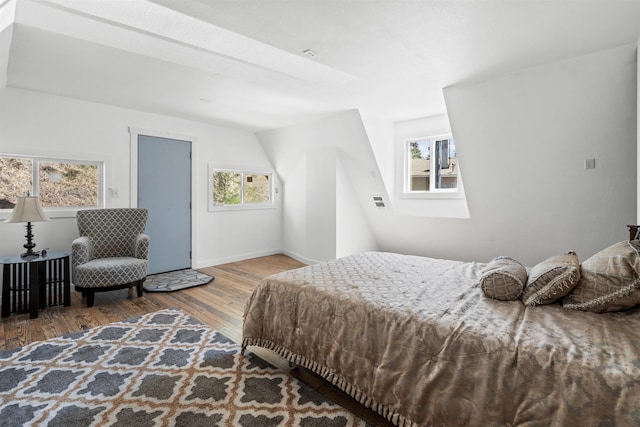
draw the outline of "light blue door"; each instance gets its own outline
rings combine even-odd
[[[138,207],[148,209],[148,217],[146,232],[150,237],[149,274],[178,270],[191,267],[191,142],[143,135],[138,135]]]

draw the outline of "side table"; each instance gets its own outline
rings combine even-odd
[[[2,281],[2,292],[1,317],[7,317],[10,313],[21,312],[30,312],[30,318],[37,318],[39,309],[49,306],[59,305],[70,306],[70,253],[48,252],[46,256],[39,256],[35,258],[23,258],[18,255],[0,258],[3,270]]]

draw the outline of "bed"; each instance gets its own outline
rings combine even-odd
[[[526,307],[521,301],[504,301],[488,298],[479,284],[487,263],[463,262],[380,252],[366,252],[273,275],[263,280],[245,306],[242,347],[260,346],[271,350],[294,363],[315,372],[360,402],[399,426],[561,426],[640,425],[640,312],[637,308],[615,312],[597,313],[566,309],[559,303]]]

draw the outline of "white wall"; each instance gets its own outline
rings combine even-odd
[[[289,188],[285,187],[285,193],[287,197],[293,197],[295,204],[306,203],[306,239],[299,241],[295,236],[291,236],[295,246],[302,244],[303,248],[300,255],[309,260],[328,260],[336,257],[336,221],[337,217],[336,208],[336,187],[338,183],[336,173],[336,148],[332,146],[313,148],[303,154],[306,161],[306,186],[303,198],[301,194],[293,194],[288,192]],[[288,208],[295,208],[292,204]]]
[[[576,250],[580,259],[584,259],[610,244],[627,238],[626,225],[636,218],[636,46],[624,46],[595,54],[525,70],[482,82],[463,84],[445,89],[445,97],[465,179],[467,199],[471,216],[470,227],[465,227],[451,237],[474,250],[465,250],[465,256],[483,260],[498,254],[511,255],[530,265],[552,255],[568,250]],[[584,170],[585,158],[596,158],[596,169]]]
[[[11,24],[7,24],[3,19],[6,16],[0,11],[0,90],[6,86],[7,78],[9,55],[13,33]],[[0,10],[3,8],[0,5]]]
[[[284,217],[283,223],[285,252],[304,262],[310,263],[327,260],[357,252],[377,249],[377,243],[369,225],[369,216],[376,214],[371,198],[371,194],[385,194],[381,176],[359,112],[352,110],[321,119],[284,128],[262,132],[257,135],[283,181]]]
[[[378,248],[374,233],[370,226],[367,214],[363,208],[361,192],[358,185],[359,179],[352,179],[357,173],[363,174],[357,167],[353,167],[347,155],[339,149],[336,166],[336,180],[339,184],[336,188],[336,247],[335,258],[342,257],[369,250],[374,250]],[[366,207],[374,202],[365,196]]]
[[[119,189],[119,198],[107,199],[107,207],[128,207],[130,182],[130,140],[128,129],[132,127],[194,137],[192,170],[193,236],[193,267],[198,268],[210,265],[274,253],[282,252],[282,219],[279,194],[276,199],[278,209],[222,212],[207,212],[207,164],[212,163],[231,164],[267,169],[273,168],[253,133],[164,116],[11,88],[0,90],[0,153],[72,158],[105,161],[106,173],[106,187]],[[68,216],[47,222],[34,224],[35,241],[39,248],[49,247],[53,250],[69,251],[71,242],[77,235],[75,219]],[[0,221],[0,256],[22,252],[24,228],[21,224],[5,224]]]
[[[640,166],[640,55],[637,55],[637,50],[640,45],[640,38],[636,46],[636,68],[637,76],[636,83],[637,85],[636,90],[637,126],[636,124],[637,140],[637,144],[636,148],[637,154],[637,159],[636,164]],[[638,168],[637,175],[637,180],[636,184],[637,188],[636,207],[636,220],[635,224],[640,224],[640,168]]]
[[[368,112],[360,110],[360,116],[368,138],[371,149],[373,152],[384,187],[386,191],[385,195],[389,201],[395,197],[395,163],[389,160],[393,159],[396,154],[394,145],[389,142],[394,140],[395,130],[395,125],[393,122],[374,115]]]

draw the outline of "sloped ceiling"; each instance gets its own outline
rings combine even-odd
[[[640,32],[640,0],[565,0],[543,1],[483,0],[364,1],[330,0],[242,0],[6,0],[0,4],[0,23],[3,36],[0,78],[6,74],[6,86],[27,89],[255,131],[277,128],[349,109],[361,109],[394,121],[445,113],[442,87],[637,42]],[[310,48],[316,56],[303,53]]]

